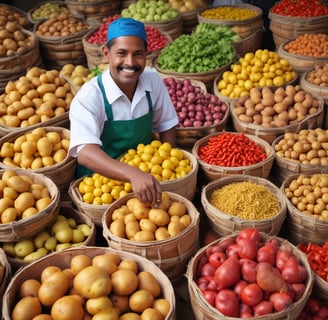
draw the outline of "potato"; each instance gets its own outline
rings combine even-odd
[[[184,204],[180,202],[175,201],[174,203],[173,201],[168,209],[168,213],[172,216],[183,216],[186,212],[186,208]]]
[[[169,222],[169,215],[165,210],[153,208],[149,210],[149,219],[154,222],[157,226],[164,226],[168,224]]]
[[[19,193],[28,192],[30,189],[30,184],[25,181],[21,176],[17,175],[16,176],[12,176],[8,178],[7,183],[8,187],[12,188],[14,190]]]
[[[137,288],[146,290],[150,292],[154,298],[156,298],[160,295],[161,291],[161,288],[159,283],[155,277],[151,272],[146,271],[142,271],[138,273],[139,284]]]
[[[53,148],[51,141],[46,137],[43,137],[39,139],[37,143],[37,149],[41,156],[44,157],[51,156]]]
[[[140,289],[131,294],[131,295],[129,299],[129,306],[132,311],[137,312],[142,312],[146,309],[151,307],[153,303],[154,299],[152,293],[147,290],[141,289]]]
[[[30,207],[33,207],[35,203],[35,200],[33,194],[30,192],[23,192],[19,194],[19,196],[15,199],[14,203],[14,207],[20,212],[22,212],[25,210]]]

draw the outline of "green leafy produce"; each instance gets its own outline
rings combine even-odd
[[[178,37],[164,48],[162,50],[157,59],[158,67],[162,69],[182,73],[192,73],[207,72],[221,67],[233,61],[236,57],[236,53],[232,45],[232,38],[235,38],[227,32],[219,32],[215,31],[210,27],[201,27],[198,30],[191,34],[184,34]]]
[[[242,40],[238,33],[232,30],[232,28],[228,26],[224,25],[218,25],[210,23],[201,23],[199,24],[198,24],[195,30],[196,33],[205,32],[215,32],[219,33],[221,37],[231,41],[233,42]]]

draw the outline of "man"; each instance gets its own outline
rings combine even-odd
[[[72,101],[70,108],[71,139],[70,156],[77,157],[79,166],[77,175],[81,176],[92,172],[96,172],[112,179],[131,182],[133,191],[141,201],[155,204],[161,200],[161,188],[159,182],[150,174],[117,160],[118,157],[130,148],[135,148],[140,143],[147,144],[151,142],[153,133],[158,132],[161,142],[169,142],[174,148],[176,141],[175,128],[178,123],[178,118],[175,110],[163,81],[156,72],[146,69],[147,41],[146,33],[143,23],[130,18],[119,18],[111,23],[108,28],[107,44],[103,47],[103,56],[109,64],[109,68],[97,77],[84,84]]]

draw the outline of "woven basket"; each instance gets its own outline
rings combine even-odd
[[[256,228],[260,231],[270,235],[277,235],[280,231],[286,216],[287,210],[286,201],[278,187],[268,180],[263,178],[245,175],[231,175],[231,176],[210,182],[202,189],[201,198],[201,202],[212,228],[218,235],[223,236],[230,234],[235,231],[239,231],[245,228]],[[245,220],[223,212],[210,204],[209,199],[213,191],[233,183],[245,182],[243,181],[249,181],[265,187],[276,197],[279,202],[280,211],[275,216],[269,219],[255,220]]]
[[[307,33],[326,33],[328,28],[328,16],[308,17],[295,17],[285,16],[273,13],[272,10],[269,10],[269,15],[270,25],[269,27],[272,32],[275,45],[277,49],[283,42],[294,38],[300,35]]]
[[[50,12],[50,9],[48,14],[43,16],[36,20],[33,17],[34,12],[40,8],[42,6],[50,3],[51,4],[58,6],[60,10],[67,10],[68,12],[68,8],[65,2],[66,1],[48,1],[46,2],[41,2],[37,5],[31,9],[27,12],[27,17],[29,21],[33,24],[37,23],[41,20],[50,18],[49,17],[50,13],[52,13],[53,11]]]
[[[47,267],[52,265],[60,267],[62,269],[70,268],[70,263],[72,258],[78,255],[85,254],[91,258],[107,253],[116,253],[120,256],[122,260],[134,260],[138,266],[138,271],[146,271],[150,272],[155,276],[161,287],[161,296],[169,301],[171,306],[168,314],[165,320],[174,320],[175,318],[176,302],[175,301],[174,290],[171,283],[164,273],[155,265],[150,261],[144,258],[131,253],[117,251],[110,248],[94,247],[82,247],[69,249],[59,252],[53,253],[38,260],[19,270],[10,281],[3,298],[3,306],[2,315],[4,320],[11,320],[11,313],[14,303],[17,301],[18,293],[21,283],[30,278],[39,279],[42,271]]]
[[[203,8],[198,8],[200,9],[187,11],[183,12],[179,12],[181,13],[182,21],[182,33],[185,34],[189,34],[193,32],[195,28],[198,24],[198,11],[202,9]]]
[[[71,157],[67,154],[66,158],[62,161],[51,166],[44,167],[35,170],[27,169],[31,172],[43,174],[54,181],[60,191],[60,195],[64,195],[68,190],[69,185],[74,178],[77,165],[77,161],[76,158]],[[11,133],[6,135],[0,139],[0,147],[6,142],[13,142],[19,137],[27,133],[33,131],[30,129],[20,131]],[[68,129],[60,127],[54,127],[48,126],[44,128],[46,132],[55,132],[59,133],[62,137],[66,139],[70,139],[70,132]],[[8,169],[13,168],[6,165],[2,162],[0,162],[0,168],[4,169]]]
[[[293,175],[302,173],[305,174],[317,173],[318,172],[324,173],[328,172],[328,166],[309,165],[296,162],[289,159],[283,158],[275,155],[275,159],[272,170],[274,173],[273,182],[279,186],[288,178]],[[275,147],[283,137],[283,134],[274,140],[272,144],[274,151]]]
[[[112,0],[108,1],[104,0],[80,1],[76,0],[65,0],[65,4],[66,3],[69,10],[75,17],[79,18],[81,17],[86,20],[97,24],[101,23],[103,19],[111,15],[119,12],[121,8],[121,1],[117,0]]]
[[[277,128],[266,128],[260,125],[256,125],[251,123],[241,122],[237,116],[234,111],[234,103],[231,104],[231,116],[233,124],[235,131],[239,132],[243,132],[255,135],[265,140],[271,144],[273,143],[275,139],[282,135],[286,132],[298,132],[303,129],[311,129],[318,128],[322,127],[324,114],[324,104],[323,100],[320,96],[312,95],[314,97],[319,101],[319,107],[317,112],[311,115],[309,115],[303,120],[298,123],[288,125]]]
[[[38,173],[34,173],[28,170],[20,169],[10,169],[15,171],[18,175],[22,175],[30,177],[34,181],[47,187],[50,196],[52,200],[47,208],[28,218],[15,221],[5,224],[0,224],[0,241],[5,242],[12,242],[20,240],[26,238],[30,237],[41,231],[55,220],[58,214],[60,199],[60,194],[58,188],[54,182],[49,178],[42,174]],[[1,176],[5,170],[0,170]]]
[[[287,197],[285,192],[285,188],[288,187],[291,181],[298,178],[300,174],[294,174],[285,179],[280,188],[282,193],[286,200],[287,206],[287,213],[288,211],[286,222],[287,220],[288,228],[287,239],[294,244],[297,245],[300,243],[309,243],[309,242],[320,245],[324,244],[324,242],[328,241],[328,233],[327,235],[328,221],[320,221],[313,217],[307,215],[299,211],[292,203]],[[316,173],[320,173],[320,171],[316,171],[308,173],[303,173],[307,176]]]
[[[315,296],[323,299],[326,300],[328,299],[328,282],[323,279],[320,277],[314,272],[314,283],[313,292]]]
[[[153,22],[144,22],[144,25],[147,26],[153,27],[157,29],[161,32],[165,34],[168,34],[171,38],[173,40],[180,36],[183,32],[182,27],[182,17],[180,13],[173,19],[167,21]]]
[[[83,223],[87,224],[90,228],[91,230],[90,234],[85,240],[81,246],[95,246],[96,230],[95,225],[91,219],[82,213],[77,210],[73,208],[68,206],[70,204],[61,201],[58,213],[60,215],[66,216],[64,217],[68,218],[74,218],[75,220],[78,224]],[[9,257],[11,256],[7,256],[8,261],[12,267],[13,270],[16,271],[20,268],[30,264],[30,263],[23,260],[24,259]],[[52,224],[51,224],[47,227],[51,228]],[[72,246],[76,248],[76,245]],[[48,254],[49,254],[53,252],[49,252]]]
[[[256,6],[248,4],[238,4],[231,5],[224,5],[212,7],[208,7],[198,11],[198,23],[210,23],[218,25],[230,26],[236,33],[238,33],[241,38],[246,38],[263,27],[264,22],[263,21],[263,14],[262,9]],[[231,20],[209,19],[203,16],[204,11],[210,9],[219,7],[227,7],[234,8],[247,9],[252,10],[256,12],[256,16],[252,18],[240,20]]]
[[[246,134],[246,136],[253,141],[266,152],[267,158],[259,163],[247,166],[233,167],[228,167],[212,165],[205,162],[200,159],[199,154],[199,149],[203,146],[207,144],[209,139],[214,136],[221,135],[217,131],[216,133],[212,133],[196,141],[192,150],[192,153],[196,158],[206,178],[210,181],[222,178],[226,176],[231,174],[235,174],[255,176],[262,178],[268,178],[275,158],[275,154],[274,150],[270,144],[264,140],[253,135]],[[231,132],[231,134],[236,134],[238,133]]]
[[[115,201],[105,212],[102,219],[103,235],[107,242],[109,247],[122,251],[134,253],[148,259],[157,265],[171,280],[175,280],[181,276],[185,270],[185,267],[189,259],[195,252],[198,248],[199,232],[199,213],[193,203],[182,196],[168,191],[169,198],[173,201],[177,201],[184,204],[191,219],[191,224],[176,236],[168,238],[164,240],[147,241],[143,242],[134,241],[119,237],[110,232],[108,227],[112,220],[112,214],[114,210],[119,208],[126,204],[129,199],[136,196],[132,193],[127,195]]]
[[[206,253],[206,249],[211,246],[218,244],[223,241],[232,237],[234,238],[239,234],[234,232],[234,234],[221,238],[200,249],[190,261],[188,265],[186,275],[188,282],[188,289],[192,306],[196,320],[215,320],[219,319],[226,320],[235,320],[238,318],[225,316],[209,304],[205,299],[203,294],[198,287],[195,280],[196,280],[197,267],[203,257]],[[312,291],[314,279],[309,264],[305,255],[298,249],[286,240],[275,236],[273,237],[261,232],[261,239],[265,241],[272,239],[277,239],[280,248],[290,251],[299,259],[302,265],[306,268],[308,275],[306,282],[306,288],[304,293],[297,301],[287,308],[281,311],[264,316],[252,317],[252,319],[265,320],[297,320],[305,305]]]
[[[86,57],[83,48],[82,41],[82,37],[94,26],[90,23],[86,23],[85,19],[81,19],[75,18],[81,21],[88,25],[88,28],[84,29],[79,32],[72,35],[61,37],[38,36],[40,45],[40,52],[44,65],[46,65],[48,69],[52,69],[51,68],[60,70],[65,64],[86,65]],[[34,33],[43,22],[42,20],[34,25]]]
[[[315,85],[311,83],[306,80],[309,73],[313,71],[314,67],[312,67],[303,73],[300,79],[300,84],[303,89],[304,90],[322,98],[323,98],[324,104],[324,115],[322,127],[324,129],[328,129],[328,87],[326,87]]]
[[[292,41],[294,41],[289,39],[289,40],[282,42],[279,47],[277,51],[281,58],[288,60],[291,65],[292,65],[294,70],[300,75],[301,75],[317,64],[325,63],[328,62],[328,56],[326,57],[318,57],[304,56],[290,53],[284,49],[286,45]]]
[[[161,76],[180,78],[183,78],[193,80],[198,80],[203,82],[206,86],[208,92],[212,92],[211,91],[213,87],[213,82],[215,78],[216,78],[218,73],[226,71],[230,66],[230,64],[225,65],[219,68],[212,70],[213,71],[194,73],[182,73],[161,69],[158,65],[157,60],[155,57],[154,63],[154,67]]]
[[[0,264],[3,268],[3,275],[1,279],[0,280],[0,296],[3,297],[5,291],[10,280],[12,275],[12,271],[11,266],[4,251],[0,247]],[[2,310],[2,299],[0,299],[0,310]]]

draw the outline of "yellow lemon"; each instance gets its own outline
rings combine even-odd
[[[87,193],[85,193],[82,198],[83,200],[83,202],[90,204],[93,202],[94,198],[94,194],[89,192]]]
[[[111,204],[113,202],[113,198],[111,194],[107,192],[105,194],[104,192],[101,196],[101,200],[102,204]]]

